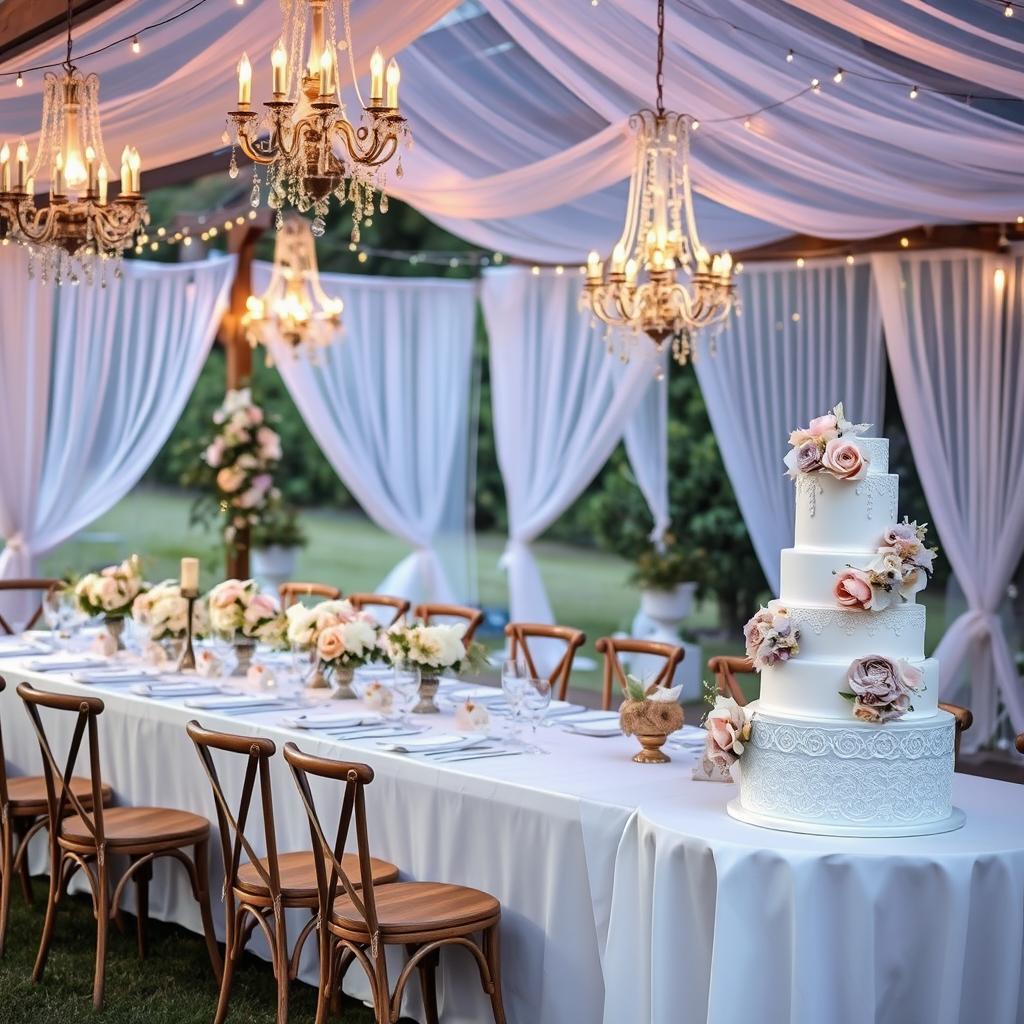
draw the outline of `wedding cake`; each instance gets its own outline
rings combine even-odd
[[[757,612],[744,629],[747,650],[760,674],[760,698],[743,709],[739,763],[740,791],[728,808],[733,817],[766,827],[820,834],[857,835],[914,835],[950,830],[963,824],[963,814],[951,806],[955,723],[952,716],[938,708],[939,663],[924,656],[925,608],[915,600],[931,574],[935,550],[926,545],[926,527],[898,518],[898,477],[888,472],[888,440],[864,436],[869,425],[849,422],[841,405],[792,434],[786,463],[796,488],[795,543],[781,553],[780,598]]]

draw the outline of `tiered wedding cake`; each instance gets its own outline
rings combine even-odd
[[[811,833],[853,835],[910,835],[950,830],[962,824],[963,814],[951,807],[954,719],[938,707],[938,662],[924,657],[925,609],[914,599],[930,574],[935,551],[925,546],[925,528],[898,518],[898,476],[888,473],[888,440],[861,436],[868,425],[847,422],[841,406],[792,434],[786,462],[796,485],[795,546],[781,553],[781,597],[758,612],[745,628],[747,648],[761,677],[760,699],[747,708],[752,727],[740,759],[740,794],[728,807],[734,817],[763,826]]]

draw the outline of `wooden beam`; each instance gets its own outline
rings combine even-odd
[[[0,5],[0,63],[7,64],[28,50],[64,34],[66,30],[67,10],[66,0],[4,0]],[[89,21],[106,10],[127,0],[73,0],[73,23],[76,33],[80,33]]]

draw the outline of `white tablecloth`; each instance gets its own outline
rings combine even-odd
[[[225,716],[134,696],[126,688],[81,687],[64,678],[25,671],[9,658],[0,663],[9,686],[0,703],[10,771],[39,772],[39,749],[13,686],[23,679],[56,691],[98,693],[108,708],[100,720],[102,768],[120,803],[173,805],[214,817],[213,798],[183,724],[195,716],[210,727],[295,741],[312,753],[367,761],[377,775],[367,794],[373,851],[401,866],[403,877],[463,883],[486,889],[502,901],[504,998],[510,1024],[665,1024],[765,1022],[771,1024],[1013,1024],[1024,1018],[1024,788],[965,776],[956,777],[955,800],[968,814],[964,830],[940,836],[879,840],[819,838],[758,829],[729,819],[724,810],[733,786],[691,782],[687,757],[657,768],[632,764],[633,740],[576,737],[554,727],[541,733],[550,756],[520,756],[440,765],[379,751],[374,740],[340,742],[283,728],[283,711]],[[472,963],[455,952],[443,959],[439,995],[445,1024],[490,1020]],[[199,931],[198,915],[181,873],[168,863],[158,869],[151,899],[152,913]],[[279,850],[308,848],[308,829],[283,758],[273,781]],[[222,875],[216,852],[212,873],[216,893]],[[416,992],[404,1012],[417,1016]]]

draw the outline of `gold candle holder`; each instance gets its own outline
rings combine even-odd
[[[187,611],[186,638],[184,646],[176,666],[176,671],[181,672],[189,670],[195,670],[196,664],[193,643],[193,617],[194,605],[199,595],[197,589],[193,590],[182,590],[182,596],[186,599],[188,607]]]

